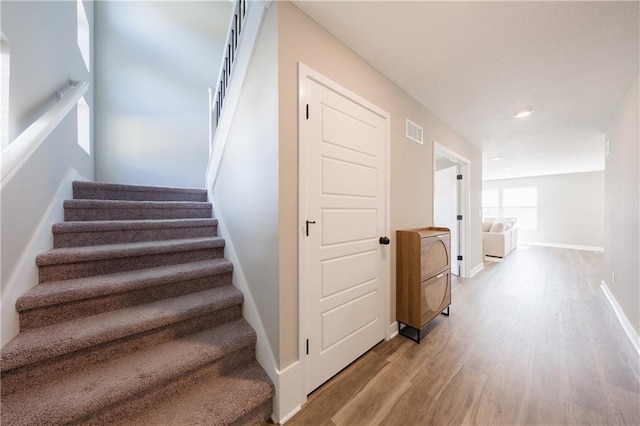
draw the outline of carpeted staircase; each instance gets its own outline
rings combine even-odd
[[[74,199],[65,201],[65,222],[53,225],[54,249],[37,256],[40,284],[21,297],[16,304],[20,317],[20,334],[1,349],[1,425],[68,424],[211,425],[260,423],[271,416],[273,385],[255,359],[256,333],[242,317],[243,295],[231,283],[233,265],[223,257],[224,240],[217,236],[217,226],[204,190],[134,186],[81,182],[73,182]]]

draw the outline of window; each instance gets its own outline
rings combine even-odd
[[[89,24],[85,9],[83,4],[83,0],[77,0],[77,44],[86,67],[87,71],[90,71],[90,31]]]
[[[1,101],[0,108],[1,112],[0,119],[1,119],[0,126],[0,146],[3,150],[9,143],[9,99],[10,77],[10,54],[9,43],[4,34],[0,33],[0,97]]]
[[[518,219],[517,225],[522,229],[537,230],[537,187],[531,186],[529,187],[495,188],[483,190],[482,204],[484,217],[513,217]]]
[[[91,154],[90,137],[90,109],[83,95],[79,100],[77,104],[77,128],[78,138],[77,143],[87,154]]]
[[[521,229],[537,229],[537,187],[517,187],[515,188],[503,188],[503,198],[502,202],[503,212],[503,216],[508,217],[514,217],[518,218],[518,223]]]
[[[500,189],[485,189],[482,193],[482,197],[483,217],[492,217],[492,218],[500,216],[499,190]]]

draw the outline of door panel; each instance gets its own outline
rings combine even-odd
[[[377,210],[369,209],[362,209],[358,210],[352,209],[345,210],[323,209],[321,214],[322,220],[322,231],[323,235],[322,242],[324,246],[341,243],[361,241],[367,239],[375,239],[378,233],[377,224]]]
[[[365,252],[324,260],[322,262],[322,297],[324,298],[359,285],[376,279],[375,269],[376,271],[377,254],[375,250],[370,250]]]
[[[328,195],[345,195],[367,197],[376,197],[377,193],[376,169],[368,166],[364,166],[360,164],[337,160],[329,158],[322,158],[322,193]],[[347,176],[350,178],[345,180],[343,176]]]
[[[377,296],[375,291],[352,300],[322,314],[322,341],[321,350],[325,351],[337,343],[359,331],[363,328],[377,321],[377,317],[376,313],[378,306]]]
[[[309,236],[304,235],[303,246],[305,270],[303,275],[306,285],[306,312],[300,312],[306,317],[309,351],[306,365],[307,391],[312,391],[384,338],[385,332],[384,321],[385,261],[378,238],[386,233],[386,166],[387,120],[359,103],[311,79],[307,79],[306,93],[309,106],[309,119],[305,121],[304,131],[306,135],[305,157],[306,182],[301,182],[305,189],[306,220],[317,222],[310,225]]]

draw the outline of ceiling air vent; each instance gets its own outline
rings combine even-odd
[[[418,143],[423,144],[423,128],[419,126],[415,123],[408,119],[406,121],[406,137]]]

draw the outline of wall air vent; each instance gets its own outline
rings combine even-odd
[[[406,121],[406,137],[418,143],[423,144],[423,128],[419,126],[415,123],[408,119]]]

